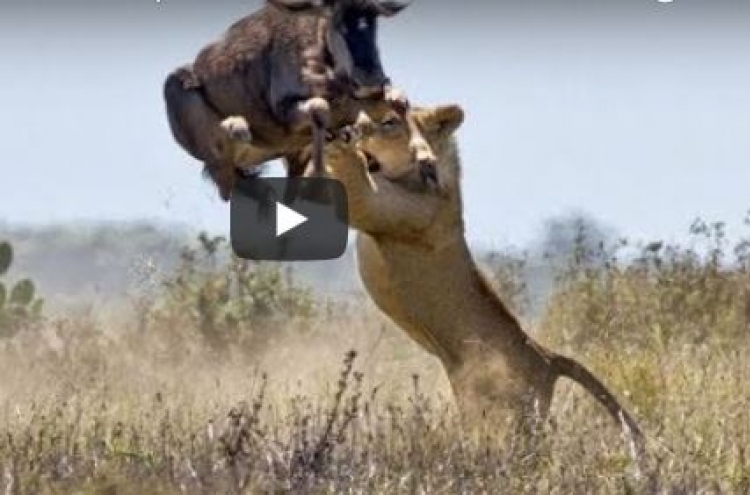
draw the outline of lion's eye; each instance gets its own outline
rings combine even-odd
[[[392,116],[388,117],[381,121],[381,127],[386,130],[390,130],[394,129],[400,124],[400,120],[398,117]]]

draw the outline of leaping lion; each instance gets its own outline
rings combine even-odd
[[[366,289],[378,307],[423,348],[440,359],[447,373],[463,419],[491,416],[499,413],[509,414],[523,422],[529,418],[544,419],[548,414],[555,383],[560,376],[572,379],[595,397],[630,437],[630,454],[640,460],[644,451],[643,436],[635,420],[601,381],[577,361],[546,349],[529,337],[477,268],[465,239],[460,182],[460,157],[454,133],[463,122],[464,114],[458,105],[414,109],[418,124],[436,154],[440,188],[429,185],[421,176],[409,153],[409,132],[402,120],[393,114],[380,122],[360,122],[355,130],[353,140],[339,139],[326,148],[325,161],[330,173],[346,185],[349,199],[350,222],[359,232],[356,245],[359,271]]]

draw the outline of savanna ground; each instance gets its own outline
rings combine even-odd
[[[226,256],[226,243],[206,236],[183,253],[178,270],[164,274],[148,263],[139,267],[140,289],[132,298],[130,311],[114,315],[91,309],[47,316],[27,284],[15,290],[5,280],[0,301],[0,494],[30,493],[254,493],[258,492],[451,493],[750,493],[750,360],[750,241],[728,242],[722,224],[695,223],[688,245],[614,243],[591,246],[584,230],[540,309],[533,312],[523,274],[528,258],[522,253],[490,256],[484,262],[500,291],[539,340],[584,362],[610,386],[640,421],[649,441],[642,477],[635,476],[619,431],[598,405],[573,385],[560,383],[551,419],[534,443],[518,435],[507,436],[502,425],[480,425],[480,435],[463,433],[456,422],[448,384],[438,364],[405,338],[366,301],[322,301],[276,266],[247,263]]]

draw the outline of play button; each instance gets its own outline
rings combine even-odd
[[[348,206],[345,188],[340,182],[332,179],[317,178],[313,179],[305,178],[282,179],[278,178],[242,178],[237,181],[231,197],[231,244],[236,255],[244,259],[261,260],[292,261],[324,260],[338,258],[345,252],[348,235]]]
[[[300,214],[281,203],[276,202],[276,236],[278,237],[283,235],[302,224],[308,221],[308,218]]]

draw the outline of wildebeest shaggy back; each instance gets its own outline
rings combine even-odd
[[[377,17],[396,15],[406,4],[381,0],[326,0],[319,6],[308,0],[269,0],[261,9],[233,24],[220,39],[204,48],[191,65],[183,66],[169,75],[165,83],[164,94],[170,127],[175,138],[189,154],[204,163],[206,173],[216,184],[223,199],[228,201],[239,169],[249,169],[276,158],[284,158],[290,176],[302,175],[311,158],[311,139],[322,146],[325,128],[336,129],[354,122],[362,109],[372,115],[393,107],[403,112],[411,124],[413,157],[428,169],[434,162],[432,151],[409,114],[407,99],[392,87],[382,67],[376,42]],[[251,146],[233,147],[231,140],[247,140]]]

